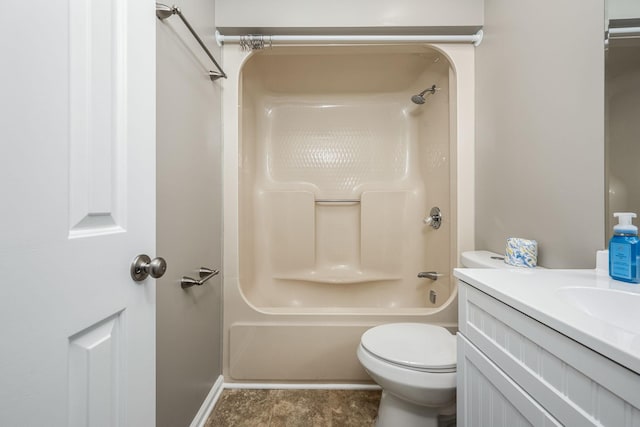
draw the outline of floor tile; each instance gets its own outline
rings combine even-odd
[[[229,389],[223,392],[207,422],[205,427],[242,427],[246,426],[283,427],[371,427],[374,422],[380,398],[380,391],[360,390],[263,390]]]
[[[275,403],[275,395],[262,390],[232,389],[234,390],[224,390],[204,427],[269,427],[272,409]]]

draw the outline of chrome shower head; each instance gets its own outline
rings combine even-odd
[[[428,92],[431,94],[435,94],[435,93],[437,89],[435,84],[428,88],[418,94],[412,96],[411,99],[412,102],[419,105],[424,104],[426,100],[424,95]]]
[[[420,94],[419,94],[411,96],[411,100],[412,102],[419,105],[424,104],[426,100],[425,101],[424,95]]]

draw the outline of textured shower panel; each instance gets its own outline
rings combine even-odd
[[[276,279],[309,281],[319,283],[356,283],[400,279],[404,214],[406,207],[406,181],[410,140],[406,128],[406,120],[397,105],[375,104],[337,105],[335,101],[327,106],[296,102],[275,104],[266,110],[264,121],[270,131],[264,135],[266,168],[258,208],[264,210],[263,228],[268,235],[267,243],[270,247],[270,275]],[[401,191],[377,191],[392,186]],[[309,191],[297,191],[301,186]]]
[[[317,198],[347,198],[358,194],[359,189],[377,182],[396,182],[402,179],[407,170],[408,154],[408,144],[403,117],[396,106],[370,104],[350,105],[319,105],[293,102],[287,105],[275,105],[269,112],[270,132],[266,137],[268,166],[267,170],[270,178],[282,184],[308,183],[315,188]]]

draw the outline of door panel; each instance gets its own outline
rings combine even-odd
[[[155,14],[154,2],[115,0],[71,0],[65,2],[31,1],[4,4],[1,25],[0,49],[5,65],[0,70],[0,223],[0,337],[3,341],[0,357],[0,425],[154,426],[155,422],[155,282],[149,278],[138,284],[129,277],[129,264],[140,252],[155,256]]]
[[[120,386],[124,383],[123,372],[123,362],[122,346],[123,326],[122,311],[80,332],[69,338],[69,358],[68,371],[69,393],[69,426],[108,426],[123,425],[124,403],[122,394],[118,393]]]
[[[70,0],[69,37],[70,75],[69,83],[70,111],[70,163],[69,167],[70,181],[70,237],[123,231],[125,218],[126,130],[126,93],[125,78],[127,74],[125,52],[126,35],[124,31],[126,4],[121,0],[106,1],[92,0]]]

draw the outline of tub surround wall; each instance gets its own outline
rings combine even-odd
[[[315,48],[256,52],[243,67],[242,109],[252,110],[247,120],[243,120],[242,161],[240,168],[240,217],[247,222],[240,230],[240,286],[248,302],[264,310],[283,307],[287,309],[361,307],[401,309],[411,307],[440,306],[451,294],[449,249],[451,240],[449,116],[449,62],[435,51],[426,50],[412,54],[359,48]],[[422,220],[432,206],[440,206],[447,219],[438,231],[426,226]],[[440,89],[422,105],[411,104],[410,96],[434,84]],[[426,269],[445,273],[436,283],[417,278],[417,273]],[[430,303],[428,293],[437,288],[437,303]]]
[[[483,23],[483,2],[475,0],[457,0],[453,2],[444,2],[436,0],[351,0],[347,2],[339,0],[315,1],[278,0],[267,2],[260,0],[216,0],[216,25],[223,34],[242,34],[250,30],[277,33],[315,33],[328,32],[346,34],[394,31],[440,34],[453,33],[471,34],[478,30]]]
[[[157,283],[157,426],[185,426],[190,424],[215,381],[221,373],[222,279],[217,276],[204,285],[183,291],[178,283],[183,275],[197,277],[197,269],[202,266],[221,268],[221,215],[222,211],[221,156],[221,91],[219,82],[212,83],[197,58],[202,51],[177,16],[157,22],[157,253],[168,261],[167,273]],[[212,34],[213,4],[205,0],[186,0],[179,3],[184,13],[200,34]],[[207,46],[219,55],[214,42]],[[208,58],[204,57],[200,61],[207,65]]]
[[[447,248],[439,252],[447,264],[433,269],[449,270],[455,263],[457,251],[472,248],[473,220],[472,176],[473,172],[473,46],[435,46],[445,51],[442,58],[455,64],[453,69],[415,80],[412,87],[402,73],[380,79],[377,91],[371,92],[371,82],[388,61],[373,62],[358,79],[334,65],[336,58],[324,57],[331,65],[321,65],[322,61],[302,72],[282,75],[284,69],[313,65],[312,57],[296,63],[286,49],[298,49],[297,54],[309,54],[311,48],[275,48],[265,58],[285,67],[238,80],[243,62],[248,61],[244,72],[251,73],[251,59],[235,45],[224,48],[224,65],[232,78],[225,82],[225,183],[225,285],[224,372],[226,381],[369,381],[354,355],[361,334],[370,326],[391,321],[428,321],[455,328],[455,291],[447,277],[433,284],[413,280],[419,294],[402,299],[402,293],[388,293],[394,275],[405,275],[406,260],[387,260],[366,242],[376,233],[382,236],[402,223],[420,223],[428,210],[423,197],[435,180],[430,180],[429,163],[440,161],[434,146],[428,147],[434,121],[440,121],[439,132],[446,136],[450,181],[444,184],[452,199],[439,206],[447,213],[442,234],[420,224],[415,241],[429,242],[420,233],[445,236]],[[321,145],[331,138],[321,132],[308,132],[313,121],[309,115],[321,105],[330,106],[319,117],[339,124],[346,112],[361,109],[362,118],[355,118],[350,129],[368,120],[372,131],[382,123],[406,122],[396,139],[417,141],[400,177],[385,186],[368,181],[340,189],[338,183],[288,179],[297,164],[282,154],[298,150],[305,140],[292,131],[306,128],[307,136]],[[367,214],[403,204],[414,204],[408,217],[392,218],[399,212],[389,213],[386,224],[379,224]],[[420,108],[410,103],[410,96],[436,82],[444,90]],[[427,118],[420,122],[388,109],[399,102]],[[445,296],[429,309],[425,291],[428,286],[445,286],[437,292]],[[318,199],[358,197],[361,203],[318,203]],[[344,253],[324,251],[332,240],[341,240]],[[386,153],[383,172],[392,173],[393,153]],[[392,250],[397,242],[388,233],[384,250]],[[370,137],[368,154],[376,155],[376,137]],[[290,91],[305,81],[306,90],[297,95]],[[272,240],[279,242],[274,251],[260,242]],[[291,145],[274,146],[276,134],[280,145],[287,134]],[[458,106],[457,113],[451,116],[445,104]],[[411,275],[431,268],[412,266]],[[343,233],[332,233],[332,229],[349,224]],[[336,291],[348,296],[343,301],[332,296]],[[341,61],[351,61],[354,51],[341,57]],[[272,282],[265,292],[257,285]],[[261,150],[268,160],[254,155]],[[334,139],[350,137],[333,134]],[[292,259],[300,263],[294,269]],[[290,213],[295,206],[299,214]],[[336,76],[326,75],[332,69]],[[282,115],[280,123],[273,118]],[[472,165],[469,171],[461,165]],[[344,266],[344,270],[329,267]],[[375,264],[377,268],[363,268]]]
[[[604,241],[604,85],[604,62],[603,41],[604,5],[602,0],[573,0],[560,3],[552,1],[517,3],[506,0],[485,0],[485,38],[477,50],[476,82],[478,87],[476,181],[476,247],[504,253],[506,238],[515,236],[536,239],[539,244],[539,264],[553,268],[593,268],[594,252],[602,248]]]

